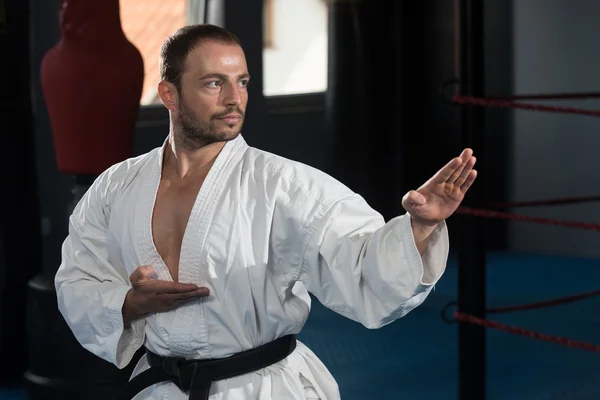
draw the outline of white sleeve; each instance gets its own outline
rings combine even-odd
[[[59,310],[78,341],[85,349],[120,368],[126,367],[138,349],[143,345],[145,321],[141,319],[133,322],[129,328],[124,328],[122,313],[122,308],[126,294],[131,288],[126,268],[116,266],[111,262],[108,250],[108,218],[109,208],[104,197],[108,191],[105,176],[101,176],[91,187],[78,204],[69,220],[69,233],[62,247],[62,261],[55,276],[55,283]]]
[[[328,308],[362,324],[368,328],[380,328],[403,316],[420,305],[426,298],[445,270],[449,249],[449,243],[446,222],[441,223],[433,233],[422,257],[419,253],[414,240],[409,214],[404,214],[385,223],[381,215],[373,210],[361,196],[353,195],[329,207],[317,221],[312,238],[306,249],[300,280],[315,297]]]

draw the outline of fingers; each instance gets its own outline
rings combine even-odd
[[[460,187],[462,192],[466,192],[468,190],[475,180],[477,176],[477,171],[475,170],[471,170],[464,183]]]
[[[176,295],[175,300],[180,304],[199,298],[206,297],[210,294],[210,290],[208,288],[204,287],[199,287],[198,289],[194,291]]]
[[[462,164],[462,159],[459,157],[457,157],[448,162],[443,168],[439,170],[433,178],[435,181],[442,182],[446,182],[451,180],[453,175],[456,171]]]
[[[130,278],[131,283],[134,284],[144,280],[151,279],[151,275],[153,272],[153,268],[150,266],[140,266],[135,270],[131,273]]]
[[[205,297],[210,295],[210,289],[206,287],[198,287],[198,289],[194,292],[197,297]]]
[[[462,162],[466,162],[471,158],[473,154],[473,150],[469,148],[465,148],[462,152],[459,157],[459,159],[460,157]]]
[[[157,280],[153,281],[149,281],[144,284],[145,288],[152,291],[160,293],[171,294],[175,294],[188,293],[193,292],[199,289],[198,285],[193,284],[183,283],[168,281],[162,281]]]
[[[463,172],[466,164],[463,162],[461,158],[459,158],[461,161],[460,165],[453,171],[451,175],[447,180],[448,183],[455,183],[459,178]]]
[[[174,282],[172,281],[152,279],[153,268],[150,266],[140,266],[130,274],[130,280],[133,287],[129,296],[129,303],[135,303],[134,309],[138,309],[142,315],[147,313],[160,312],[166,312],[174,309],[178,306],[196,299],[209,296],[210,290],[206,287],[200,287],[195,284]]]
[[[190,292],[174,294],[168,293],[157,294],[156,299],[160,304],[157,311],[161,312],[173,310],[179,306],[197,299],[201,298],[206,297],[210,294],[210,290],[205,287],[199,287],[198,289]]]
[[[466,163],[463,163],[463,167],[460,174],[453,183],[454,183],[455,187],[462,187],[462,186],[467,180],[471,173],[476,162],[476,157],[472,156]]]
[[[422,205],[426,203],[426,200],[424,196],[418,192],[414,190],[410,190],[404,197],[403,202],[405,206],[417,206]]]
[[[138,287],[143,287],[143,290],[161,293],[168,293],[173,294],[193,292],[199,289],[198,285],[192,284],[160,280],[155,280],[150,277],[153,272],[153,268],[150,266],[141,266],[134,270],[130,276],[130,280],[133,286]]]
[[[459,187],[465,182],[477,160],[473,155],[472,149],[466,147],[458,157],[454,159],[444,167],[445,171],[441,175],[445,177],[444,182],[452,184]]]
[[[173,295],[188,294],[192,295],[195,293],[208,295],[208,288],[199,288],[196,284],[182,283],[162,280],[146,279],[141,279],[135,280],[135,276],[131,283],[138,293],[139,292],[148,294],[165,295]]]

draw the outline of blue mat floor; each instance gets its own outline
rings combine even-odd
[[[456,324],[446,324],[441,317],[441,311],[447,303],[456,300],[458,278],[456,265],[453,261],[433,292],[423,305],[405,317],[379,330],[368,330],[355,323],[337,316],[314,302],[311,318],[300,338],[319,355],[337,379],[344,399],[458,399],[458,328]],[[487,400],[549,400],[566,399],[579,400],[600,399],[600,354],[535,340],[496,330],[487,329]],[[487,285],[487,307],[523,304],[600,289],[600,260],[513,254],[492,254],[488,256]],[[489,319],[543,333],[600,344],[600,297],[551,308],[492,315]]]
[[[313,310],[300,339],[315,351],[337,379],[344,400],[373,399],[417,399],[458,400],[458,367],[457,324],[446,324],[441,317],[441,311],[447,303],[457,300],[457,263],[451,262],[445,275],[422,306],[405,317],[379,330],[369,330],[326,309],[317,302],[313,302]],[[492,329],[487,329],[487,400],[600,400],[600,353],[568,348],[558,344],[539,341]],[[523,304],[600,289],[600,260],[520,254],[501,253],[488,255],[487,293],[488,307]],[[545,309],[515,312],[489,316],[496,321],[544,333],[592,343],[600,344],[600,297]],[[21,400],[27,398],[18,388],[0,391],[0,399]]]

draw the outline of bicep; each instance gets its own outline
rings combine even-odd
[[[79,281],[100,283],[109,281],[118,284],[128,284],[127,271],[112,258],[109,245],[109,217],[110,209],[107,205],[108,199],[103,195],[104,191],[97,180],[89,189],[75,207],[72,214],[69,218],[68,234],[62,245],[61,254],[62,259],[55,278],[57,289],[64,283],[71,283]]]

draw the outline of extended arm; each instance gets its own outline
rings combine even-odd
[[[405,315],[423,302],[445,270],[449,248],[448,232],[445,220],[454,213],[477,175],[473,168],[475,160],[470,149],[466,149],[460,156],[452,160],[421,187],[417,190],[408,192],[402,201],[407,213],[386,223],[359,195],[349,195],[331,205],[320,205],[323,209],[322,217],[315,223],[310,243],[305,254],[300,279],[315,296],[326,306],[370,328],[377,328]]]
[[[393,219],[387,223],[357,195],[338,202],[323,216],[305,255],[301,279],[310,292],[329,308],[370,328],[379,328],[405,315],[423,302],[445,270],[449,248],[447,228],[445,222],[440,223],[427,238],[427,247],[421,255],[415,241],[411,225],[411,218],[407,214]]]

